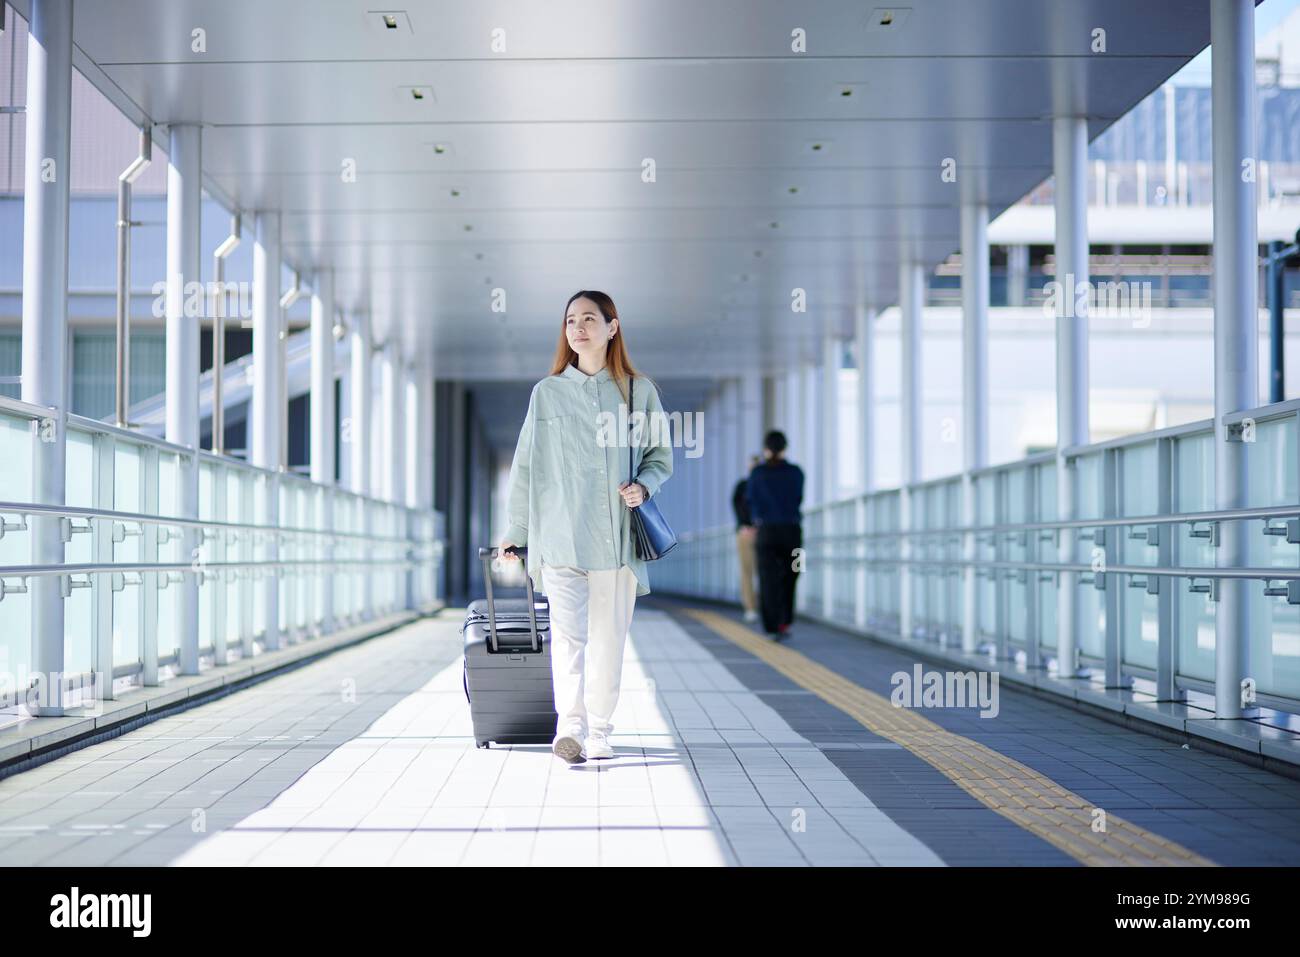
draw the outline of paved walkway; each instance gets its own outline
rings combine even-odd
[[[731,615],[661,601],[638,604],[610,760],[567,766],[541,746],[475,749],[462,687],[457,608],[232,695],[0,781],[0,863],[11,865],[292,864],[942,865],[1111,863],[1104,854],[1155,854],[1157,863],[1230,862],[1230,846],[1262,863],[1300,862],[1300,783],[1109,725],[1110,747],[1129,747],[1129,768],[1165,767],[1151,756],[1180,764],[1183,781],[1224,780],[1225,768],[1273,809],[1247,803],[1245,790],[1211,808],[1184,797],[1180,808],[1200,816],[1133,807],[1114,795],[1125,783],[1101,768],[1092,718],[1003,690],[1001,720],[984,722],[969,712],[924,717],[879,708],[879,686],[903,662],[900,654],[827,629],[804,626],[785,645],[765,645]],[[1117,822],[1110,845],[1077,836],[1062,842],[1048,826],[1070,830],[1070,813],[1104,795]],[[1007,811],[1032,787],[1046,810]],[[1092,774],[1106,795],[1084,793]]]

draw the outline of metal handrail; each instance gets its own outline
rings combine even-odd
[[[58,575],[80,575],[118,573],[146,573],[177,572],[199,574],[215,570],[249,568],[314,567],[345,564],[349,566],[418,566],[422,563],[409,557],[404,558],[382,559],[364,559],[270,560],[239,562],[202,562],[197,569],[191,562],[159,563],[91,563],[48,565],[22,565],[0,566],[0,578],[25,578]]]
[[[1086,518],[989,525],[963,526],[856,533],[840,535],[823,535],[809,531],[808,537],[823,540],[859,540],[871,538],[892,538],[989,533],[995,534],[1029,530],[1058,530],[1079,528],[1118,527],[1133,525],[1170,525],[1194,523],[1256,520],[1300,516],[1300,505],[1285,505],[1183,513],[1176,515],[1158,515]],[[696,536],[731,526],[717,526],[713,528],[683,534]]]
[[[372,535],[363,533],[335,531],[297,527],[183,518],[70,506],[53,506],[30,503],[0,502],[0,514],[37,515],[50,515],[58,517],[109,520],[142,524],[163,525],[204,529],[260,532],[265,534],[306,535],[325,537],[333,539],[357,539],[365,541],[403,543],[436,541],[438,539]]]
[[[1300,569],[1232,567],[1173,567],[1107,564],[1104,568],[1096,568],[1089,563],[1012,562],[995,560],[924,558],[870,558],[846,555],[823,556],[847,564],[884,565],[892,566],[901,565],[941,567],[967,567],[1094,574],[1149,575],[1160,577],[1272,580],[1300,580]],[[805,550],[805,557],[816,559],[820,553]]]
[[[426,517],[434,513],[360,493],[341,487],[313,482],[308,478],[283,471],[261,468],[241,459],[225,455],[216,455],[206,450],[197,450],[99,420],[69,413],[67,418],[70,429],[89,434],[111,436],[141,447],[152,448],[185,458],[197,458],[200,463],[205,462],[225,468],[233,468],[250,474],[279,479],[305,489],[320,490],[339,494],[351,502],[359,502],[396,510],[411,515]],[[42,420],[57,415],[58,409],[39,406],[0,395],[0,413],[7,413],[34,421]]]

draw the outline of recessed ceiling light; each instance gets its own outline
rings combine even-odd
[[[877,8],[873,10],[868,23],[868,31],[895,31],[902,27],[912,12],[910,7],[894,7],[890,8]]]
[[[414,103],[422,105],[429,103],[436,102],[432,87],[427,85],[404,85],[397,88],[399,100],[406,103]]]
[[[408,35],[413,33],[409,17],[405,10],[371,10],[366,13],[367,21],[372,32],[389,36]]]
[[[866,84],[858,82],[844,82],[831,87],[828,93],[828,98],[839,101],[854,99],[865,100],[867,92]]]

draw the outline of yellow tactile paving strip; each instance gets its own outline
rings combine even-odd
[[[901,745],[939,771],[981,803],[1088,866],[1216,866],[1214,862],[1112,813],[1105,814],[1105,832],[1093,831],[1095,805],[1034,770],[971,739],[948,731],[912,709],[897,708],[885,697],[867,690],[797,651],[764,638],[723,615],[703,609],[686,609],[686,613],[861,723],[868,731]]]

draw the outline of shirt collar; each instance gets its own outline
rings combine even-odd
[[[584,383],[594,378],[598,383],[610,379],[610,374],[607,366],[603,367],[593,376],[589,376],[583,372],[574,364],[567,364],[562,374],[567,377],[576,381]]]

